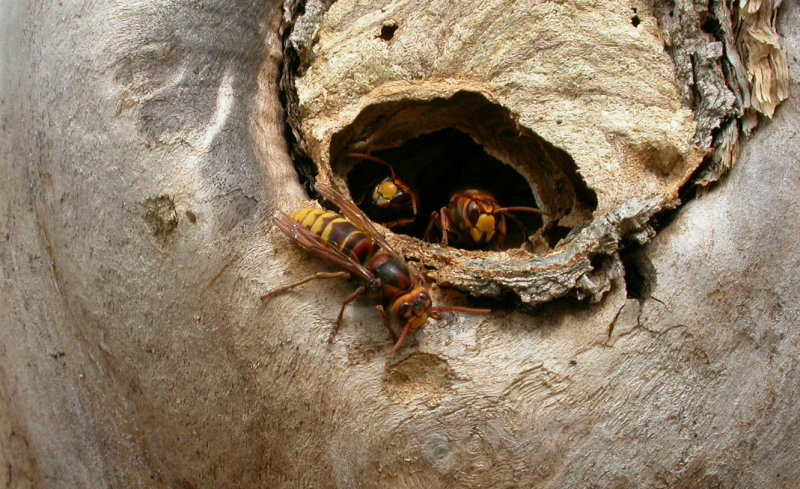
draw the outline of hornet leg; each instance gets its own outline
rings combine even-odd
[[[337,320],[333,329],[329,336],[327,341],[329,344],[332,343],[336,335],[341,324],[342,319],[344,311],[347,305],[352,302],[361,295],[367,290],[366,286],[362,285],[352,294],[345,299],[338,315]]]
[[[434,236],[433,232],[435,227],[439,224],[440,219],[438,211],[433,211],[432,213],[424,234],[424,239],[430,242],[434,242]]]
[[[292,284],[274,290],[260,297],[263,302],[269,301],[274,296],[281,294],[315,279],[328,279],[341,278],[350,279],[350,272],[319,272]]]
[[[506,216],[512,220],[518,227],[523,237],[523,244],[528,238],[527,230],[526,228],[520,219],[515,216],[511,214],[506,214]]]
[[[522,223],[515,217],[509,214],[500,214],[497,221],[495,239],[495,250],[504,250],[504,244],[507,234],[507,223],[505,218],[506,216],[518,223],[516,224],[522,225]],[[524,236],[524,230],[523,233]]]
[[[424,235],[425,239],[431,242],[434,242],[433,230],[437,226],[441,232],[441,243],[444,245],[448,245],[448,239],[450,230],[450,221],[449,214],[446,207],[442,207],[439,212],[435,211],[432,214]]]
[[[440,220],[440,227],[442,230],[442,244],[446,246],[448,245],[449,234],[451,230],[450,225],[452,221],[449,214],[447,207],[442,207],[439,214]]]
[[[375,306],[376,309],[381,315],[383,323],[387,330],[392,337],[394,343],[398,339],[396,334],[392,328],[390,319],[383,306],[379,304]]]

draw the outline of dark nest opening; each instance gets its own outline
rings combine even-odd
[[[518,172],[489,155],[467,135],[454,129],[445,129],[434,133],[422,135],[408,141],[399,147],[373,152],[374,155],[392,164],[398,178],[407,183],[418,195],[420,205],[417,218],[413,224],[395,228],[396,231],[422,239],[433,212],[446,205],[453,194],[468,189],[478,189],[491,193],[502,206],[519,206],[538,207],[530,186]],[[377,222],[386,222],[398,218],[392,213],[370,206],[369,194],[377,183],[390,174],[387,168],[371,161],[359,160],[347,175],[348,185],[351,194],[370,217]],[[542,227],[542,216],[520,213],[516,215],[530,233]],[[519,247],[524,239],[519,228],[509,223],[509,234],[505,244],[509,247]],[[401,217],[410,217],[411,213],[404,213]]]
[[[433,211],[447,205],[453,194],[470,188],[490,192],[503,207],[519,206],[540,208],[554,217],[548,218],[526,213],[514,214],[524,225],[527,234],[509,220],[505,248],[519,247],[526,241],[526,234],[538,243],[534,248],[552,248],[574,228],[589,221],[597,203],[596,195],[583,181],[572,158],[566,153],[517,123],[516,117],[505,108],[476,93],[460,91],[451,98],[426,101],[410,100],[388,102],[366,107],[351,125],[334,136],[331,146],[332,171],[346,182],[353,200],[376,222],[385,222],[410,215],[389,214],[370,205],[370,195],[376,184],[389,175],[388,168],[372,161],[349,157],[348,153],[367,153],[391,164],[398,178],[407,183],[418,194],[420,206],[416,221],[412,224],[393,228],[395,232],[422,239]]]

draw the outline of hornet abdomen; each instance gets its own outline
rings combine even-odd
[[[306,208],[291,213],[289,217],[319,237],[323,242],[337,249],[347,256],[364,265],[377,245],[366,233],[346,219],[333,212],[322,209]]]

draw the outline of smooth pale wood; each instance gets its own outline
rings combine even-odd
[[[0,487],[113,487],[199,488],[240,487],[792,487],[800,482],[798,458],[798,280],[796,130],[800,121],[796,84],[789,99],[744,147],[742,159],[726,180],[686,207],[635,259],[649,282],[641,300],[628,298],[623,280],[617,278],[601,303],[560,300],[531,314],[501,306],[489,317],[448,316],[425,327],[396,358],[386,359],[391,340],[368,302],[351,304],[334,345],[325,342],[341,301],[355,289],[347,284],[314,283],[262,305],[259,299],[266,291],[327,267],[303,253],[269,223],[274,211],[308,205],[288,157],[278,89],[280,7],[276,3],[221,2],[102,5],[1,2],[0,141],[0,274]],[[793,78],[798,79],[800,11],[791,3],[784,9],[782,22]],[[463,305],[463,296],[448,290],[434,290],[437,305]]]

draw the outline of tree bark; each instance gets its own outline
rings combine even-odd
[[[389,339],[370,303],[358,301],[347,309],[344,326],[332,346],[325,343],[341,301],[354,290],[348,283],[312,283],[263,305],[258,298],[268,290],[331,267],[303,252],[271,223],[274,212],[315,204],[302,189],[291,156],[280,90],[284,6],[274,1],[173,1],[50,5],[43,2],[1,2],[0,103],[2,325],[0,329],[0,487],[289,487],[792,487],[800,485],[799,286],[797,135],[800,119],[797,82],[789,86],[789,98],[741,147],[741,157],[726,178],[660,221],[659,234],[647,245],[625,252],[626,277],[610,277],[611,289],[595,304],[569,297],[552,300],[533,311],[483,298],[494,313],[486,317],[448,315],[427,325],[399,355],[388,357]],[[781,9],[780,24],[792,80],[800,79],[800,8],[791,1]],[[462,304],[468,300],[459,290],[433,287],[437,304]]]

